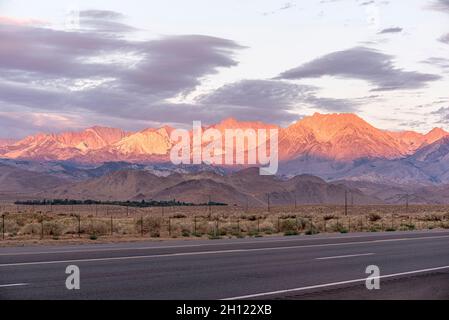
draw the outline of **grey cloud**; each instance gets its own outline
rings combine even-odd
[[[412,128],[418,128],[427,124],[427,122],[426,121],[416,120],[414,121],[408,121],[399,123],[399,126],[409,129]]]
[[[68,32],[32,27],[3,26],[0,30],[0,70],[3,78],[0,82],[0,101],[4,103],[32,107],[38,110],[79,109],[91,110],[100,114],[127,117],[144,113],[151,114],[151,105],[185,92],[192,90],[199,84],[202,77],[216,73],[218,68],[235,66],[237,62],[233,57],[233,53],[242,47],[230,40],[198,35],[172,36],[148,41],[129,41],[92,32]],[[108,82],[93,87],[75,91],[61,85],[72,85],[78,81],[108,79]],[[109,53],[121,56],[133,55],[138,58],[134,65],[107,61]]]
[[[244,80],[239,82],[233,83],[222,87],[209,94],[198,97],[197,101],[202,104],[209,105],[235,108],[239,107],[239,114],[243,112],[247,114],[249,119],[256,114],[264,113],[265,118],[272,119],[270,122],[281,124],[292,121],[298,116],[290,112],[296,106],[306,106],[328,111],[337,112],[351,112],[357,110],[357,103],[348,100],[319,97],[317,94],[318,89],[312,86],[294,84],[282,81],[268,80]],[[264,116],[259,116],[259,120]]]
[[[266,109],[279,108],[288,109],[296,101],[303,99],[307,95],[316,88],[309,86],[303,86],[280,81],[266,80],[244,80],[242,81],[226,85],[209,94],[201,96],[197,99],[200,103],[207,104],[235,105],[246,106],[254,106]]]
[[[296,68],[284,72],[278,76],[278,79],[291,79],[314,78],[325,76],[334,76],[344,78],[353,78],[368,81],[376,87],[372,91],[379,91],[405,89],[413,89],[425,87],[428,82],[439,80],[441,76],[410,71],[405,71],[394,66],[393,60],[393,56],[385,54],[373,49],[364,47],[356,47],[348,50],[335,52],[313,60]]]
[[[110,76],[114,71],[110,65],[86,62],[87,59],[105,54],[109,54],[133,51],[137,51],[137,44],[123,40],[101,37],[93,33],[66,32],[41,28],[14,26],[1,26],[0,33],[0,68],[2,72],[16,73],[22,75],[35,75],[36,79],[49,78],[88,78],[94,76]]]
[[[435,66],[440,68],[444,71],[449,71],[449,59],[445,58],[437,57],[432,57],[423,61],[423,63]]]
[[[285,4],[278,8],[278,9],[267,12],[261,13],[265,16],[267,16],[275,14],[285,10],[288,10],[293,8],[296,7],[296,4],[291,2],[286,2]]]
[[[449,13],[449,0],[434,0],[432,4],[431,3],[431,8],[437,10]]]
[[[80,11],[80,18],[98,19],[115,20],[120,20],[124,18],[124,14],[115,11],[107,10],[82,10],[84,11]]]
[[[447,124],[449,123],[449,107],[442,107],[437,110],[430,113],[437,116],[439,116],[439,120],[436,123]]]
[[[151,91],[164,92],[168,92],[172,95],[182,91],[191,90],[200,83],[200,78],[206,75],[216,73],[220,67],[231,67],[237,65],[237,61],[233,59],[233,51],[244,48],[230,40],[205,36],[195,35],[189,35],[185,36],[173,36],[148,42],[142,45],[144,51],[148,52],[146,59],[144,59],[131,70],[125,73],[124,80],[129,82],[134,85],[138,85],[147,92],[149,87]]]
[[[138,30],[133,27],[122,22],[123,19],[125,18],[123,14],[114,11],[104,10],[86,10],[80,12],[80,26],[82,29],[93,30],[100,32],[113,34],[120,33],[125,33]]]
[[[50,111],[77,111],[88,110],[96,114],[96,118],[100,119],[113,116],[124,120],[166,122],[187,124],[194,120],[200,120],[210,124],[228,117],[236,117],[241,120],[261,121],[285,125],[297,119],[298,115],[292,112],[295,108],[306,107],[335,112],[351,112],[357,109],[358,104],[349,100],[327,98],[318,96],[315,87],[270,80],[246,80],[226,85],[210,93],[198,97],[194,104],[180,104],[168,103],[156,95],[135,94],[131,98],[126,88],[105,86],[76,92],[30,88],[23,85],[0,83],[0,99],[7,96],[6,100],[9,104],[24,105],[36,109]]]
[[[93,29],[98,32],[112,33],[125,33],[130,32],[138,30],[131,26],[119,22],[106,20],[88,19],[82,19],[80,23],[81,28],[89,30]]]
[[[449,0],[434,0],[430,7],[432,9],[440,11],[444,13],[449,13]],[[449,33],[439,38],[439,42],[440,41],[444,43],[449,43]]]
[[[304,102],[313,106],[314,108],[329,112],[337,112],[341,113],[354,112],[358,110],[358,102],[344,99],[340,99],[320,97],[315,95],[310,95]]]
[[[6,137],[18,139],[21,139],[28,135],[38,132],[53,132],[62,131],[67,129],[68,122],[70,122],[70,116],[64,116],[54,113],[52,114],[34,115],[31,110],[24,109],[23,111],[17,112],[13,110],[8,112],[0,111],[0,137]],[[70,129],[81,129],[81,127],[75,126]]]
[[[392,27],[390,28],[386,28],[380,31],[379,34],[398,33],[399,33],[403,31],[403,29],[399,27]]]

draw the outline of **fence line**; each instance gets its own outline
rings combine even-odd
[[[95,214],[87,214],[92,212],[91,208],[80,208],[76,214],[71,208],[64,208],[69,213],[62,213],[54,210],[46,213],[43,210],[17,213],[6,211],[1,215],[1,240],[16,239],[58,239],[78,237],[95,239],[101,236],[164,238],[183,237],[203,237],[207,236],[211,238],[226,237],[259,236],[273,234],[293,235],[298,234],[313,234],[323,232],[366,232],[389,231],[442,228],[449,228],[449,213],[417,215],[392,213],[388,214],[356,214],[345,216],[319,213],[314,215],[308,214],[287,214],[265,213],[254,215],[243,213],[233,215],[204,213],[187,216],[181,213],[176,209],[169,213],[165,210],[150,208],[124,208],[103,208],[107,215],[103,215],[95,208]]]

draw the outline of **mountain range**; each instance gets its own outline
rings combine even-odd
[[[222,132],[226,129],[269,128],[279,128],[279,165],[278,177],[270,177],[271,181],[260,181],[256,175],[248,175],[243,166],[223,167],[207,165],[186,165],[176,166],[170,163],[168,155],[174,143],[170,140],[171,127],[151,128],[135,132],[97,126],[77,132],[38,134],[19,140],[0,140],[0,180],[3,186],[0,193],[25,191],[43,196],[53,194],[62,197],[73,197],[111,199],[121,196],[125,199],[166,198],[175,197],[180,200],[204,202],[205,195],[212,193],[217,195],[216,202],[225,199],[240,204],[249,201],[253,204],[261,203],[268,192],[280,203],[291,201],[298,189],[292,186],[293,181],[301,181],[308,196],[304,203],[341,200],[341,190],[335,191],[338,186],[351,189],[354,194],[359,193],[360,202],[376,203],[380,202],[397,203],[403,201],[404,194],[409,194],[412,203],[442,203],[446,201],[446,187],[449,183],[449,133],[440,128],[436,128],[425,134],[412,131],[389,131],[376,128],[354,114],[316,114],[306,117],[285,128],[259,122],[241,122],[231,118],[206,128],[213,128]],[[26,186],[21,182],[13,183],[9,179],[15,176],[26,177],[27,172],[34,179],[46,182],[36,189],[32,183]],[[252,185],[237,182],[242,175],[257,182]],[[268,189],[253,193],[260,185],[270,185]],[[295,197],[302,198],[299,192]]]
[[[396,132],[387,131],[376,128],[354,114],[321,114],[317,113],[312,116],[304,118],[286,128],[279,128],[279,150],[280,160],[284,162],[289,161],[306,156],[338,161],[351,161],[362,158],[396,159],[412,154],[421,147],[431,144],[448,135],[449,133],[437,127],[425,135],[414,131]],[[15,141],[0,140],[0,157],[11,159],[23,159],[47,161],[52,160],[76,161],[90,163],[100,163],[113,161],[150,162],[157,160],[168,160],[169,151],[173,145],[169,135],[173,129],[167,126],[160,128],[150,128],[136,132],[127,132],[120,129],[100,127],[96,126],[79,132],[68,132],[57,134],[39,134]],[[241,122],[231,118],[209,127],[223,131],[227,129],[241,129],[278,128],[277,126],[258,122]]]

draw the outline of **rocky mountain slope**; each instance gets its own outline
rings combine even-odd
[[[265,206],[269,198],[272,205],[293,205],[296,199],[297,204],[343,204],[345,192],[352,193],[357,203],[380,203],[380,200],[374,197],[367,196],[357,189],[347,187],[342,184],[330,184],[317,177],[305,175],[286,180],[275,176],[260,176],[257,168],[250,168],[227,175],[221,175],[214,172],[205,172],[186,174],[175,173],[165,177],[157,176],[148,172],[139,170],[122,170],[97,178],[82,182],[62,186],[37,194],[41,197],[48,197],[80,199],[119,200],[147,200],[151,199],[164,200],[175,199],[188,202],[204,203],[209,201],[209,196],[212,201],[222,202],[235,205]]]
[[[390,132],[375,128],[354,114],[331,114],[323,115],[318,113],[304,118],[286,128],[279,128],[279,150],[280,160],[285,162],[304,157],[322,158],[327,160],[347,162],[362,158],[371,158],[394,159],[408,155],[425,145],[430,144],[448,135],[444,130],[436,128],[427,134],[422,134],[410,131],[402,132]],[[0,157],[12,159],[57,160],[69,160],[96,163],[115,161],[149,162],[160,161],[167,161],[169,152],[173,145],[169,135],[173,129],[169,127],[164,127],[157,129],[151,128],[136,132],[128,133],[118,129],[99,127],[93,127],[80,132],[69,132],[58,134],[40,134],[26,138],[11,144],[3,143],[0,149]],[[277,128],[276,126],[259,122],[240,122],[231,118],[209,127],[224,132],[225,129],[266,129]]]

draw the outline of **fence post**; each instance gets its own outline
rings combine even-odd
[[[351,218],[352,217],[348,216],[348,230],[349,234],[351,231]]]
[[[196,216],[194,216],[194,233],[195,237],[197,233],[197,223]]]
[[[41,239],[43,239],[44,235],[44,221],[42,213],[41,215]]]
[[[168,232],[169,230],[169,235],[171,238],[171,217],[169,217],[168,220],[168,230],[169,228]]]
[[[281,232],[280,229],[280,218],[278,215],[277,220],[277,229],[278,233]]]
[[[112,237],[113,233],[113,216],[111,213],[110,221],[111,235]]]
[[[258,215],[257,222],[257,232],[260,233],[260,218]]]
[[[5,240],[5,216],[6,215],[2,214],[2,239]]]
[[[81,217],[79,213],[78,218],[78,236],[81,237],[81,225],[80,220],[81,222]]]
[[[219,217],[216,218],[216,222],[215,235],[216,237],[219,236]]]
[[[144,232],[143,225],[143,214],[141,214],[141,236],[143,237]]]

